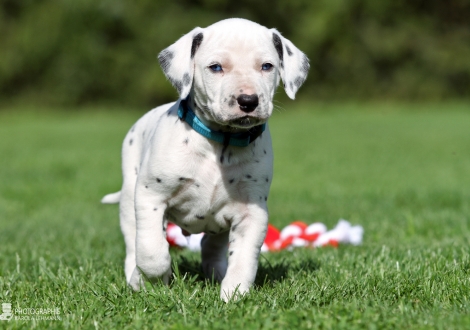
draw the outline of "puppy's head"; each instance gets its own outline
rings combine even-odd
[[[214,24],[204,29],[197,27],[159,54],[159,61],[166,76],[177,90],[182,100],[190,94],[198,115],[202,119],[223,129],[246,129],[266,122],[272,113],[273,106],[272,101],[276,89],[281,78],[288,96],[293,99],[297,91],[306,79],[309,67],[308,59],[301,51],[274,29],[269,29],[250,21],[242,19],[227,19]]]

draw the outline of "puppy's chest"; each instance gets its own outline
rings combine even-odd
[[[206,232],[212,234],[216,234],[230,229],[230,226],[240,220],[246,212],[246,205],[251,202],[266,203],[270,182],[270,175],[258,173],[256,163],[245,165],[222,167],[211,161],[202,162],[187,175],[180,175],[168,189],[167,207],[166,216],[167,220],[176,223],[190,233]]]
[[[192,233],[203,232],[214,234],[228,230],[234,215],[238,210],[236,201],[238,195],[235,182],[232,190],[224,184],[224,178],[219,171],[212,170],[211,176],[205,175],[201,175],[196,178],[189,178],[179,177],[181,185],[175,189],[168,201],[168,207],[166,213],[166,218]]]

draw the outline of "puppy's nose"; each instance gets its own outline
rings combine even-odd
[[[242,94],[238,96],[237,101],[241,110],[247,113],[253,112],[256,108],[258,105],[259,100],[257,94],[253,94],[249,95],[245,94]]]

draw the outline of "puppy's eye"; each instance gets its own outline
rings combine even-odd
[[[270,63],[264,63],[261,68],[262,68],[263,71],[268,71],[272,69],[273,65]]]
[[[212,64],[214,65],[210,65],[209,68],[214,72],[222,72],[222,66],[219,64]]]

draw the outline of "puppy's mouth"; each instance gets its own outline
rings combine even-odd
[[[200,110],[199,114],[210,123],[211,122],[217,125],[217,126],[213,128],[228,132],[235,132],[239,130],[246,130],[251,128],[265,123],[269,118],[265,118],[256,116],[248,115],[241,116],[233,115],[225,117],[220,115],[212,110],[209,106],[197,106],[196,104],[196,109]]]
[[[259,118],[254,117],[250,116],[246,116],[238,118],[232,119],[228,121],[227,125],[234,128],[241,128],[246,129],[262,124],[264,121]]]

